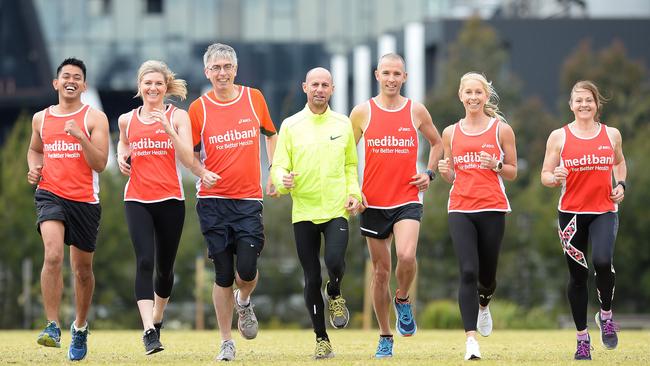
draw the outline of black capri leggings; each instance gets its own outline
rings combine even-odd
[[[132,201],[125,201],[125,210],[127,223],[136,257],[136,268],[135,291],[136,300],[154,300],[154,288],[157,295],[163,298],[167,298],[171,295],[174,279],[173,267],[183,228],[185,215],[185,208],[184,201],[172,199],[153,203],[143,203]],[[154,276],[154,264],[156,272]]]
[[[465,331],[476,331],[479,303],[483,306],[487,306],[496,288],[496,273],[500,248],[504,233],[505,225],[505,212],[487,211],[475,213],[465,213],[451,212],[448,219],[450,232],[455,252],[458,259],[460,272],[459,305]]]
[[[581,331],[587,328],[588,291],[587,283],[589,271],[587,262],[588,248],[588,243],[591,242],[592,252],[592,260],[596,276],[596,284],[602,309],[606,311],[611,310],[615,283],[615,274],[613,264],[613,255],[618,226],[618,217],[616,213],[610,212],[602,214],[575,214],[559,212],[559,232],[570,275],[567,292],[576,329]]]
[[[348,242],[348,222],[345,218],[339,217],[321,224],[315,224],[309,221],[294,222],[294,232],[298,256],[304,272],[305,287],[304,292],[305,303],[311,318],[316,337],[327,337],[324,315],[324,303],[321,291],[322,282],[320,261],[321,233],[325,236],[325,253],[324,258],[330,281],[327,291],[328,295],[333,297],[340,295],[340,285],[345,269],[345,255]]]

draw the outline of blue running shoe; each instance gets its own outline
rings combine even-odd
[[[37,342],[40,346],[41,345],[48,347],[55,347],[60,348],[61,331],[56,322],[54,321],[48,321],[47,325],[43,331],[39,335]]]
[[[376,358],[383,358],[392,357],[393,353],[392,354],[393,346],[393,339],[392,337],[388,337],[380,336],[379,341],[375,355]]]
[[[393,297],[393,303],[396,314],[396,328],[399,334],[406,337],[414,335],[416,333],[417,327],[412,311],[412,306],[410,301],[404,302],[398,302],[397,297]]]
[[[87,337],[89,333],[89,327],[87,323],[84,330],[75,330],[74,321],[71,327],[72,341],[69,348],[68,355],[69,360],[74,361],[79,361],[84,359],[87,353]]]

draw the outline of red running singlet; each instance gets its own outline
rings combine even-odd
[[[212,92],[203,95],[190,105],[190,116],[192,123],[194,145],[201,143],[201,159],[206,169],[215,173],[221,177],[212,188],[206,188],[197,180],[197,196],[201,198],[206,197],[236,199],[262,199],[260,147],[260,132],[269,136],[276,133],[263,97],[259,90],[238,85],[240,92],[234,100],[219,103]]]
[[[562,164],[569,172],[565,186],[563,186],[558,208],[562,212],[588,214],[598,214],[608,212],[617,212],[617,206],[609,197],[612,191],[612,169],[614,162],[614,154],[613,145],[608,135],[604,124],[600,124],[600,128],[597,134],[590,138],[581,138],[574,135],[566,124],[564,128],[565,140],[560,155]]]
[[[42,176],[37,188],[48,191],[58,196],[69,200],[94,204],[99,203],[99,178],[98,173],[92,170],[85,159],[82,147],[78,140],[64,131],[66,121],[73,119],[86,136],[90,139],[90,135],[87,125],[87,117],[90,109],[89,105],[83,105],[78,111],[67,114],[56,114],[51,107],[44,109],[40,132],[43,145],[43,161]]]
[[[124,200],[148,203],[158,202],[170,199],[184,200],[184,192],[182,186],[182,178],[179,164],[172,141],[159,122],[146,122],[141,119],[140,114],[143,107],[139,107],[131,112],[131,117],[127,125],[126,132],[131,154],[131,173],[125,187]],[[177,108],[169,104],[164,113],[174,129],[173,113]]]
[[[485,130],[478,133],[469,133],[464,131],[460,122],[455,123],[451,139],[451,151],[455,176],[450,192],[448,204],[448,212],[462,212],[467,213],[489,211],[510,212],[511,208],[506,195],[502,177],[496,172],[488,168],[480,168],[480,152],[483,151],[491,155],[494,159],[502,161],[504,154],[498,141],[498,137],[500,121],[494,118],[489,121]]]
[[[417,172],[418,142],[418,135],[412,119],[412,102],[409,98],[401,108],[394,110],[387,110],[378,105],[373,98],[368,101],[370,113],[369,120],[363,135],[365,151],[365,160],[362,189],[370,208],[389,209],[412,203],[422,203],[422,196],[416,186],[409,184]]]

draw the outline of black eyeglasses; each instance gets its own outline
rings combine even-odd
[[[234,69],[234,65],[232,64],[226,64],[222,66],[220,65],[214,65],[210,67],[205,68],[213,72],[219,72],[222,70],[226,72],[230,72],[231,71]]]

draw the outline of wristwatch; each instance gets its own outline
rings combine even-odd
[[[436,176],[435,172],[430,169],[428,169],[424,172],[428,175],[429,179],[429,181],[433,181],[434,180]]]
[[[501,161],[497,161],[496,165],[492,170],[498,173],[503,169],[503,162]]]

